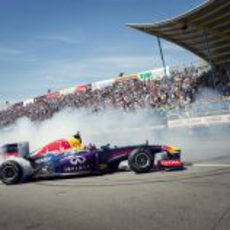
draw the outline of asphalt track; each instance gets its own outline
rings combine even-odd
[[[138,175],[131,172],[119,172],[107,175],[92,177],[81,177],[65,179],[45,180],[13,186],[6,186],[0,183],[0,229],[8,230],[21,229],[31,230],[38,229],[71,229],[75,230],[106,229],[158,229],[171,230],[175,229],[179,230],[194,229],[225,230],[230,229],[230,163],[229,144],[227,144],[222,156],[212,157],[195,162],[184,171],[164,172],[156,172]],[[209,150],[201,148],[199,155]],[[213,152],[218,151],[212,148]]]

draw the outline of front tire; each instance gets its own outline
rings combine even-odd
[[[142,149],[136,149],[129,155],[128,159],[128,163],[131,170],[137,173],[146,173],[150,171],[153,167],[154,161],[154,157],[149,151]]]
[[[4,163],[3,163],[0,168],[0,178],[3,183],[7,185],[10,185],[19,183],[22,179],[23,175],[23,171],[21,167],[17,162],[12,161],[8,161]]]

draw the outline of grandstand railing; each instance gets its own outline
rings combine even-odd
[[[173,120],[178,119],[195,117],[210,116],[228,114],[230,113],[230,97],[221,97],[217,98],[210,98],[207,100],[202,100],[196,101],[196,102],[186,106],[185,108],[179,109],[178,108],[170,110],[167,114],[168,120]]]

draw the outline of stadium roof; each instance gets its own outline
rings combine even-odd
[[[213,64],[217,65],[221,63],[230,62],[230,0],[210,0],[196,8],[177,17],[156,23],[140,24],[128,24],[128,26],[155,36],[158,36],[174,43],[192,52],[207,61],[209,61],[209,52]]]

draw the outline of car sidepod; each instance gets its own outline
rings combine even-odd
[[[50,153],[48,154],[44,157],[35,161],[36,167],[38,169],[37,173],[37,177],[46,175],[48,176],[57,175],[80,174],[85,173],[89,173],[95,171],[97,166],[97,157],[95,153],[92,153],[87,151],[83,151],[81,152],[71,152],[60,154]]]

